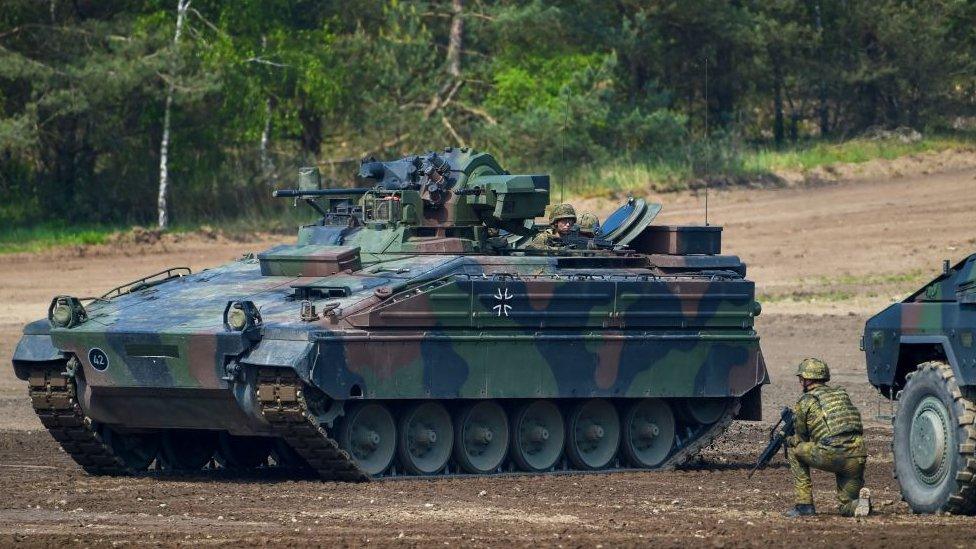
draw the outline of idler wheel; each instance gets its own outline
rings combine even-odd
[[[360,403],[349,410],[339,424],[339,445],[349,453],[363,471],[372,476],[380,475],[389,468],[394,458],[396,447],[396,426],[392,415],[385,405],[377,403]]]
[[[718,397],[707,397],[705,398],[689,398],[681,400],[678,404],[679,416],[688,423],[703,425],[713,424],[720,419],[725,414],[731,399]]]
[[[162,442],[160,455],[163,468],[168,470],[181,471],[196,471],[206,466],[213,456],[217,447],[217,432],[201,430],[167,430],[162,436]]]
[[[622,451],[628,462],[635,467],[650,468],[658,466],[669,456],[674,445],[675,435],[675,418],[670,406],[666,401],[659,399],[641,399],[630,402],[624,415],[623,424]]]
[[[225,432],[221,432],[218,437],[217,461],[224,467],[230,469],[250,469],[260,467],[268,464],[268,460],[272,445],[273,439],[264,437],[242,436],[231,435]]]
[[[450,457],[453,445],[453,428],[451,418],[444,406],[438,402],[430,401],[413,404],[408,407],[400,418],[397,451],[402,466],[409,473],[419,475],[429,475],[438,473],[445,467]]]
[[[511,425],[511,456],[518,468],[524,471],[537,472],[551,470],[558,462],[562,455],[565,436],[564,420],[559,409],[554,403],[544,400],[536,400],[520,405],[513,413]]]
[[[577,468],[587,470],[601,469],[607,467],[616,455],[620,440],[620,421],[616,410],[610,402],[600,399],[591,399],[574,405],[568,416],[565,447],[570,460]]]
[[[461,408],[455,418],[454,458],[462,469],[470,473],[482,474],[497,471],[501,466],[508,452],[509,442],[509,429],[507,416],[504,410],[497,402],[488,400],[469,404]]]
[[[161,438],[159,432],[139,433],[122,433],[104,425],[100,430],[105,443],[112,451],[117,456],[133,471],[138,472],[147,470],[156,459],[160,449],[160,442]]]

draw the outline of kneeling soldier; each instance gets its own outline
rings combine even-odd
[[[789,465],[794,478],[796,506],[785,514],[789,517],[814,515],[810,467],[835,473],[840,514],[847,516],[867,516],[870,512],[870,491],[863,487],[866,458],[861,417],[859,412],[844,389],[825,385],[830,378],[828,366],[820,359],[808,358],[800,363],[797,374],[804,393],[795,406],[795,434],[786,439]]]

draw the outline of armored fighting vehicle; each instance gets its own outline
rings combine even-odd
[[[376,477],[672,467],[692,457],[736,419],[760,419],[760,389],[768,378],[753,323],[760,310],[744,264],[735,256],[720,255],[720,227],[650,225],[661,206],[633,199],[605,220],[599,238],[566,238],[565,246],[544,250],[526,249],[550,200],[548,175],[510,175],[487,153],[453,148],[388,162],[364,161],[358,174],[368,184],[355,189],[322,189],[317,170],[302,170],[297,189],[275,191],[314,208],[320,220],[300,228],[297,241],[197,274],[178,267],[135,281],[96,298],[57,296],[44,319],[28,325],[12,359],[18,377],[28,382],[33,408],[56,440],[88,473],[119,474],[155,468],[183,471],[205,467],[258,468],[285,466],[309,470],[326,480],[362,481]]]
[[[976,510],[976,349],[973,342],[976,329],[976,254],[953,266],[944,261],[942,274],[899,303],[895,303],[867,321],[861,345],[866,355],[868,380],[885,397],[895,402],[893,445],[895,474],[900,485],[903,498],[916,513],[948,512],[959,514],[973,514]]]

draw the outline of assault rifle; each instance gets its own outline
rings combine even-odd
[[[794,435],[794,419],[795,415],[790,407],[784,407],[779,420],[773,427],[770,432],[768,444],[749,473],[747,478],[751,478],[756,471],[765,467],[784,444],[787,437]],[[783,428],[779,429],[782,424]]]

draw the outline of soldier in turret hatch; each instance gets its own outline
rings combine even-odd
[[[585,212],[580,215],[578,222],[579,232],[581,236],[588,238],[593,238],[601,232],[599,218],[594,214],[590,212]]]
[[[549,216],[549,227],[538,233],[525,248],[532,250],[553,250],[562,249],[567,246],[565,239],[569,237],[577,218],[574,207],[570,204],[556,204],[551,210]]]
[[[804,393],[794,407],[795,418],[794,425],[795,434],[786,438],[788,462],[793,475],[796,506],[785,514],[790,518],[816,514],[812,497],[811,467],[835,474],[840,514],[847,516],[867,516],[871,510],[870,491],[864,487],[864,472],[867,454],[863,439],[863,431],[860,413],[844,389],[826,385],[831,376],[827,364],[817,358],[806,358],[799,364],[797,375]]]

